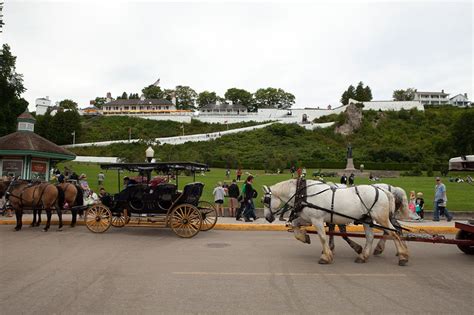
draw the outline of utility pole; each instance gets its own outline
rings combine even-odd
[[[71,134],[73,137],[73,147],[75,144],[75,139],[76,133],[74,130]]]
[[[131,132],[132,128],[130,126],[129,128],[129,142],[131,142]]]

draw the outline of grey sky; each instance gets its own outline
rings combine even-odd
[[[211,90],[223,95],[227,88],[238,87],[252,91],[269,86],[282,88],[296,95],[296,107],[337,105],[343,90],[361,80],[370,85],[375,99],[390,99],[394,89],[412,87],[422,90],[444,90],[453,95],[466,92],[473,97],[473,5],[471,1],[453,3],[445,2],[360,2],[349,4],[340,2],[316,4],[304,3],[198,3],[129,2],[17,1],[6,0],[4,11],[5,28],[0,41],[9,43],[17,59],[18,71],[24,75],[25,85],[29,90],[23,95],[30,103],[30,110],[34,110],[34,99],[47,95],[55,101],[67,98],[77,101],[83,108],[89,101],[110,91],[114,97],[124,92],[140,92],[142,88],[160,78],[162,87],[171,88],[178,84],[192,86],[196,91]]]

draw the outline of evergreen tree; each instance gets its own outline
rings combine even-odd
[[[345,90],[341,97],[341,102],[343,105],[347,105],[349,103],[349,99],[354,99],[356,98],[356,94],[355,89],[353,85],[350,85],[346,91]]]
[[[21,98],[21,94],[26,90],[23,84],[23,75],[16,73],[16,56],[13,56],[11,52],[8,44],[3,44],[2,48],[0,51],[0,136],[16,131],[16,118],[27,109],[28,103],[25,99]]]

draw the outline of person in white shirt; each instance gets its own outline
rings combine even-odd
[[[222,186],[222,184],[223,183],[219,182],[218,183],[213,191],[214,199],[217,212],[217,215],[223,217],[224,215],[224,209],[223,205],[225,196],[225,190]]]

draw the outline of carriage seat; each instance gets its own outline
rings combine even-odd
[[[199,182],[194,182],[196,183],[190,183],[184,186],[182,194],[179,197],[178,202],[181,204],[185,203],[190,204],[197,206],[198,203],[203,191],[204,184]]]

